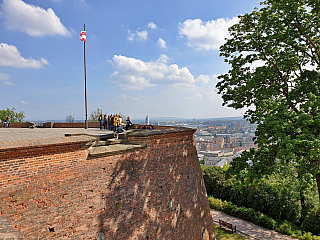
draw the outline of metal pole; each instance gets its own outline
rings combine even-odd
[[[85,45],[86,41],[84,41],[84,67],[85,83],[85,118],[86,116],[85,121],[85,129],[88,129],[88,122],[87,115],[88,117],[87,110],[87,91],[86,76],[86,56]],[[84,32],[85,30],[85,23],[84,25]]]

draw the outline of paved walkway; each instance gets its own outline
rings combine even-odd
[[[102,137],[113,133],[112,131],[96,129],[66,128],[37,128],[33,129],[25,128],[0,128],[0,150],[12,148],[16,148],[25,147],[45,145],[55,144],[72,143],[76,142],[83,141],[89,142],[97,138],[97,136]],[[65,134],[74,134],[71,136],[65,136]]]
[[[31,140],[35,139],[54,138],[61,138],[65,137],[65,134],[82,134],[80,133],[98,136],[99,135],[109,134],[113,132],[112,131],[106,130],[101,130],[98,128],[90,128],[86,129],[82,128],[37,128],[33,129],[25,128],[1,128],[0,126],[0,142],[3,141],[8,141]]]
[[[293,238],[274,231],[263,228],[252,223],[246,221],[226,214],[215,210],[211,210],[211,215],[212,213],[213,220],[218,221],[220,219],[236,226],[237,230],[238,230],[252,237],[252,238],[249,239],[270,240],[298,240],[295,238]]]

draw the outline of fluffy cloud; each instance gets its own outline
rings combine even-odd
[[[22,57],[16,46],[5,44],[7,43],[0,43],[0,66],[6,66],[20,68],[40,68],[44,65],[48,65],[49,64],[47,60],[43,58],[40,59],[42,60],[37,60],[30,58],[31,59],[26,59]]]
[[[155,23],[151,22],[149,22],[148,25],[149,28],[152,29],[156,29],[157,27],[157,25]]]
[[[166,85],[170,85],[179,88],[194,88],[196,81],[194,77],[186,67],[179,68],[177,64],[173,64],[169,65],[167,56],[162,54],[157,60],[150,62],[145,62],[139,59],[131,58],[119,55],[114,55],[112,63],[115,69],[113,73],[110,77],[110,81],[117,84],[124,89],[137,89],[141,90],[150,87],[154,87],[158,84]]]
[[[200,76],[196,78],[196,82],[206,84],[208,84],[210,80],[211,80],[209,76],[205,75],[200,75]]]
[[[24,105],[28,104],[28,102],[24,101],[20,101],[20,103]]]
[[[214,50],[218,49],[223,43],[224,45],[225,40],[228,36],[228,28],[234,24],[238,22],[238,18],[235,17],[231,19],[224,19],[222,18],[215,20],[204,22],[200,19],[189,19],[185,21],[179,25],[179,35],[184,36],[188,39],[188,46],[192,47],[198,50]]]
[[[20,0],[3,0],[2,8],[5,20],[5,25],[7,29],[14,30],[18,30],[26,33],[31,36],[39,37],[47,35],[53,36],[55,35],[59,35],[67,37],[71,36],[70,32],[66,28],[61,22],[60,19],[51,8],[46,10],[40,7],[33,5],[28,4]]]
[[[165,40],[164,40],[161,38],[159,38],[157,43],[159,47],[164,49],[167,48]]]
[[[127,39],[129,41],[146,41],[148,36],[148,35],[147,31],[136,31],[136,33],[132,33],[129,29],[128,33],[129,35]]]

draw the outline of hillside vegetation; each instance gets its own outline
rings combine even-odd
[[[275,174],[261,178],[253,183],[238,181],[235,176],[230,174],[230,167],[221,168],[216,166],[212,167],[206,167],[202,165],[203,176],[208,195],[210,195],[209,200],[211,207],[215,209],[252,222],[265,227],[279,231],[283,233],[297,237],[308,236],[313,236],[310,238],[300,238],[303,239],[320,239],[305,232],[310,232],[315,235],[320,235],[320,208],[317,196],[317,191],[315,183],[309,190],[305,203],[306,207],[302,209],[300,200],[299,191],[295,188],[299,187],[295,179],[287,177],[285,178]]]

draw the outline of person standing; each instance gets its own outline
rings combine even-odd
[[[113,127],[113,116],[111,113],[110,118],[109,122],[108,120],[109,126],[109,130],[112,131]]]
[[[107,127],[108,123],[108,119],[106,113],[104,116],[104,130],[107,130],[108,129],[108,125]]]
[[[10,124],[9,119],[7,116],[3,124],[3,127],[7,127],[8,129],[9,126],[9,122]]]
[[[114,115],[113,126],[113,131],[116,132],[117,131],[118,123],[118,115],[116,114]]]
[[[132,123],[129,116],[128,115],[126,122],[126,130],[130,130],[129,129],[132,125]]]
[[[98,119],[98,120],[100,123],[100,130],[102,130],[103,117],[101,113]]]

